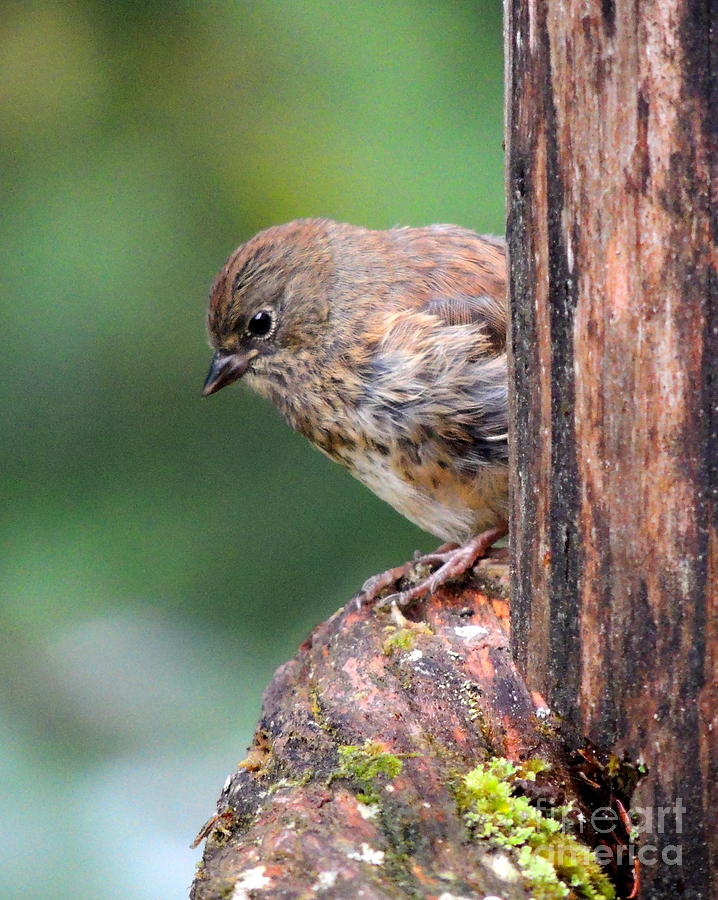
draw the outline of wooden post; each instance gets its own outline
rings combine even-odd
[[[554,710],[602,747],[648,770],[632,801],[651,818],[641,820],[643,898],[718,897],[718,724],[716,720],[718,561],[718,299],[716,289],[716,178],[718,2],[687,0],[507,0],[508,237],[512,312],[512,634],[515,657],[530,687],[542,692]]]

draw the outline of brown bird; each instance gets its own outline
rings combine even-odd
[[[502,242],[449,224],[375,231],[323,219],[305,219],[267,229],[236,249],[215,279],[210,298],[207,329],[215,352],[202,394],[209,395],[242,377],[280,410],[290,425],[415,524],[449,543],[432,553],[366,581],[361,597],[373,599],[408,573],[410,566],[420,561],[438,567],[426,580],[382,601],[405,604],[465,572],[507,529],[508,510],[505,255]]]

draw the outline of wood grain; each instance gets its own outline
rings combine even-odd
[[[680,802],[687,808],[680,822],[672,812],[641,839],[656,848],[659,864],[645,867],[642,897],[718,897],[716,818],[718,759],[716,604],[718,600],[718,300],[716,290],[716,1],[507,0],[508,245],[510,254],[512,418],[511,427],[514,653],[528,684],[542,692],[557,711],[599,745],[646,765],[649,772],[633,803],[656,810]],[[682,865],[660,863],[662,848],[680,844]]]

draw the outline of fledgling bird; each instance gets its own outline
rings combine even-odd
[[[279,409],[290,425],[418,526],[448,543],[420,560],[439,567],[424,581],[386,599],[406,604],[466,571],[507,529],[508,510],[505,255],[502,242],[450,224],[376,231],[323,219],[302,219],[262,231],[240,247],[228,259],[212,286],[208,316],[209,336],[215,351],[203,391],[206,396],[241,378]],[[362,596],[372,600],[408,572],[408,563],[368,580]]]

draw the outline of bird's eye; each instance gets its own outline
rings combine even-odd
[[[254,337],[261,338],[265,338],[269,336],[273,329],[273,316],[271,312],[266,310],[262,310],[254,315],[249,321],[247,325],[247,332]]]

